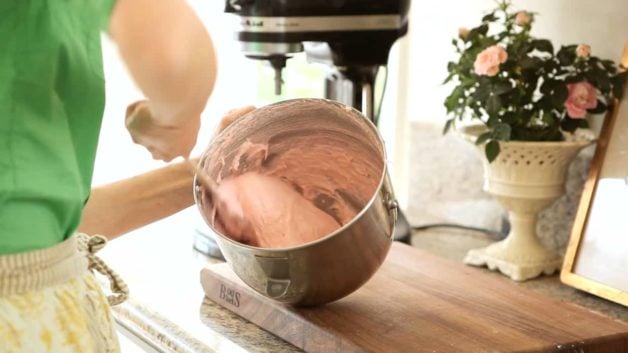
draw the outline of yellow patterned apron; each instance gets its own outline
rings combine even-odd
[[[106,242],[104,238],[99,236],[91,237],[80,234],[50,248],[23,253],[0,256],[0,353],[116,353],[120,351],[109,305],[122,302],[128,294],[127,287],[94,253],[104,246]],[[92,271],[100,272],[110,278],[112,291],[117,294],[107,299]]]

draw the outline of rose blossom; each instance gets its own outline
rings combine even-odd
[[[579,82],[567,85],[568,91],[568,97],[564,104],[569,116],[572,118],[580,119],[585,118],[588,109],[593,109],[597,107],[597,92],[595,87],[586,81]]]
[[[478,54],[474,63],[474,67],[475,73],[479,75],[494,76],[499,72],[499,65],[507,60],[508,55],[504,48],[498,45],[494,45],[487,48]]]
[[[458,31],[459,37],[463,39],[466,39],[468,36],[470,32],[470,30],[469,29],[464,27],[460,27]]]
[[[584,58],[589,56],[591,52],[591,48],[589,45],[585,44],[581,44],[577,46],[576,51],[576,55],[579,57]]]
[[[531,22],[531,18],[530,14],[526,11],[520,11],[516,13],[515,22],[515,24],[522,27],[527,25]]]

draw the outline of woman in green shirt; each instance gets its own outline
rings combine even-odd
[[[108,270],[93,255],[79,251],[78,246],[92,252],[102,246],[102,238],[73,237],[81,221],[84,206],[89,197],[94,159],[104,105],[104,84],[100,40],[101,31],[107,31],[116,43],[131,75],[148,99],[131,105],[127,113],[126,125],[134,141],[146,147],[156,159],[168,161],[179,156],[187,157],[195,143],[200,123],[200,115],[212,90],[215,79],[215,58],[211,41],[204,27],[183,0],[64,0],[3,0],[0,4],[0,145],[0,352],[118,352],[118,347],[107,301],[86,265],[101,271]],[[177,200],[171,208],[190,203],[191,193],[189,170],[183,173],[183,167],[175,165],[158,174],[172,185],[187,185],[168,189]],[[116,200],[101,192],[88,204],[83,229],[96,231],[104,222],[97,214],[107,205],[101,200]],[[158,216],[146,210],[142,218],[130,225],[116,224],[118,233],[140,225]]]

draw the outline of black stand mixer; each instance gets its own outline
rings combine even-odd
[[[308,61],[328,64],[330,68],[325,84],[325,97],[356,108],[377,125],[379,118],[374,109],[374,86],[378,71],[387,65],[390,50],[395,41],[407,33],[410,0],[313,0],[301,1],[279,0],[227,0],[225,12],[238,15],[240,21],[236,36],[244,54],[248,58],[268,61],[275,70],[275,93],[280,95],[283,83],[282,71],[293,54],[305,51]],[[400,211],[395,231],[395,240],[410,243],[411,228],[405,216]]]
[[[292,54],[305,51],[310,61],[328,63],[333,69],[326,81],[326,97],[354,107],[371,119],[375,120],[373,109],[374,98],[373,91],[376,76],[379,69],[387,65],[390,49],[398,38],[406,34],[408,27],[408,15],[410,0],[317,0],[299,1],[277,0],[228,0],[225,11],[239,16],[240,24],[237,33],[237,39],[242,46],[243,53],[249,58],[267,60],[275,70],[275,92],[280,95],[282,84],[281,72]]]

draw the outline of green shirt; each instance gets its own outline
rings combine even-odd
[[[0,255],[49,247],[60,242],[74,233],[81,220],[82,209],[89,195],[97,142],[104,108],[104,87],[100,35],[102,29],[106,27],[113,0],[0,0]]]

